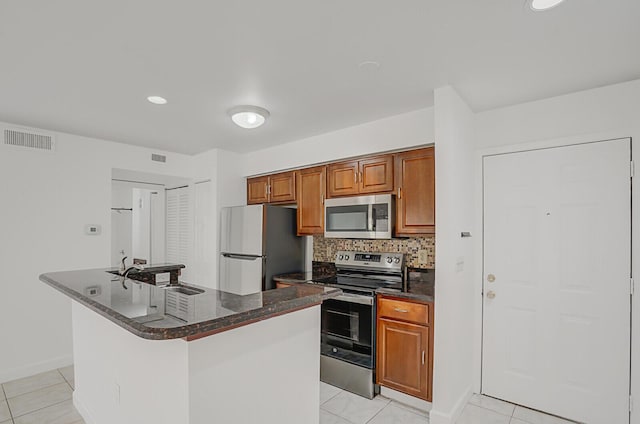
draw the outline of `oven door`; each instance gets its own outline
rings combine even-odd
[[[358,295],[345,293],[337,298],[326,300],[322,303],[321,334],[321,354],[373,370],[375,352],[374,333],[375,327],[374,310],[374,296]]]
[[[376,195],[329,199],[325,200],[325,237],[330,238],[386,239],[392,238],[393,214],[393,195]]]

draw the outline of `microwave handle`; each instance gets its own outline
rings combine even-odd
[[[367,230],[370,231],[374,231],[373,225],[374,227],[373,212],[373,204],[370,203],[368,206],[367,221],[368,219],[367,226]]]

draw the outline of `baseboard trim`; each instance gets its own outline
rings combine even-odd
[[[73,404],[76,409],[83,419],[86,424],[96,424],[95,420],[88,410],[83,404],[77,391],[73,391]]]
[[[395,390],[385,387],[380,387],[380,395],[416,409],[421,411],[427,413],[433,408],[431,402],[417,398]]]
[[[56,358],[11,369],[0,372],[0,382],[6,382],[26,377],[33,376],[33,375],[52,370],[65,367],[73,364],[73,359],[72,355],[64,355]]]
[[[455,404],[451,410],[446,412],[436,409],[438,405],[434,402],[434,409],[431,410],[429,414],[429,420],[430,424],[452,424],[456,423],[462,412],[467,403],[473,394],[471,386],[469,386]]]

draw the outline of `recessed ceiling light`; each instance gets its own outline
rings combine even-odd
[[[167,100],[164,98],[160,96],[150,96],[146,99],[150,102],[154,104],[161,105],[163,105],[167,103]]]
[[[235,107],[228,111],[231,118],[234,123],[242,128],[251,129],[259,127],[264,124],[266,120],[271,114],[265,109],[260,107],[248,105],[243,105]]]
[[[380,66],[380,63],[376,61],[364,61],[360,63],[359,63],[358,67],[363,70],[371,70],[371,71],[375,70],[379,70]]]
[[[564,1],[565,0],[530,0],[530,8],[535,11],[543,11],[548,10],[558,5]]]

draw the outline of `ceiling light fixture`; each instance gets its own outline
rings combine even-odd
[[[531,9],[535,11],[544,11],[548,10],[557,6],[565,0],[529,0],[530,6]]]
[[[163,105],[167,103],[167,100],[164,98],[160,96],[150,96],[146,99],[150,102],[154,104],[161,105]]]
[[[251,129],[259,127],[264,124],[266,120],[270,115],[269,111],[260,107],[248,105],[243,105],[235,107],[228,111],[228,113],[235,124],[246,129]]]

